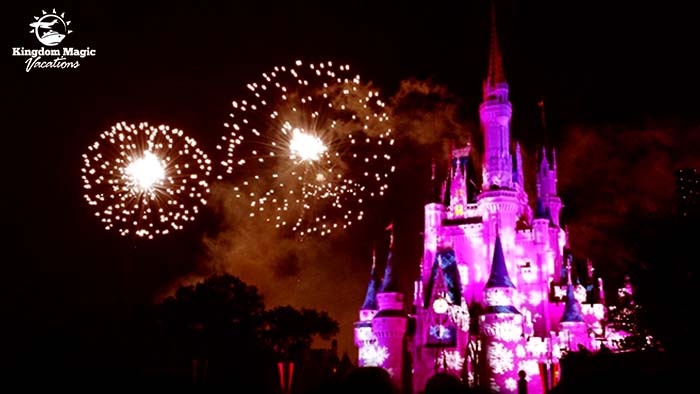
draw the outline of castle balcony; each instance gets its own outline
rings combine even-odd
[[[456,215],[451,212],[451,210],[448,210],[447,218],[443,219],[442,224],[444,226],[452,226],[466,224],[476,224],[481,223],[482,219],[482,213],[478,203],[472,203],[465,206],[461,212],[461,215]]]
[[[490,190],[482,192],[477,198],[478,204],[479,205],[489,213],[504,212],[516,214],[519,211],[520,207],[517,191],[505,189],[497,189],[495,190]]]
[[[479,211],[479,206],[476,202],[471,204],[467,204],[466,207],[465,212],[467,217],[481,216],[480,209]]]
[[[504,189],[497,189],[493,190],[484,191],[478,195],[477,200],[481,200],[487,198],[509,198],[518,199],[518,192],[514,190]]]

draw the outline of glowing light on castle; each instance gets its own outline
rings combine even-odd
[[[85,199],[107,230],[117,230],[122,236],[133,235],[148,239],[182,229],[185,223],[194,221],[201,208],[206,204],[209,193],[209,179],[212,168],[210,159],[198,146],[194,139],[184,135],[183,131],[166,125],[154,126],[144,122],[137,125],[120,122],[99,135],[99,139],[88,147],[87,152],[83,154],[82,179]]]
[[[233,182],[235,196],[248,204],[250,217],[259,218],[279,229],[303,236],[314,234],[323,236],[345,228],[364,218],[366,206],[371,200],[382,197],[386,193],[390,174],[395,170],[390,159],[394,143],[388,115],[376,89],[361,81],[359,76],[351,73],[349,65],[337,65],[332,62],[309,64],[298,61],[290,66],[278,66],[263,74],[259,81],[248,83],[244,96],[233,102],[230,117],[223,125],[230,131],[217,146],[219,170],[218,179]]]

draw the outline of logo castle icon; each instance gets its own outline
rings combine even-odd
[[[71,22],[65,19],[65,13],[57,14],[54,8],[50,14],[42,10],[42,16],[40,17],[34,16],[36,21],[28,25],[33,28],[30,33],[35,34],[40,43],[46,46],[55,46],[61,43],[65,36],[73,32],[67,29]]]

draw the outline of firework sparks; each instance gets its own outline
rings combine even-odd
[[[385,195],[389,176],[394,170],[389,152],[394,144],[388,118],[377,90],[360,82],[359,76],[352,76],[348,65],[335,66],[330,62],[306,65],[298,60],[292,67],[276,67],[268,73],[263,73],[261,81],[248,84],[245,99],[232,102],[233,111],[224,126],[230,130],[217,148],[221,155],[220,161],[222,172],[218,179],[231,178],[236,196],[249,203],[251,217],[261,217],[278,228],[289,230],[302,236],[314,233],[326,235],[337,229],[343,229],[362,219],[367,201]]]
[[[311,161],[315,161],[319,160],[321,155],[328,149],[319,138],[309,134],[304,133],[302,130],[294,129],[292,138],[290,142],[290,149],[292,153],[290,157],[292,160],[298,157],[302,160]]]
[[[85,192],[84,197],[107,230],[115,229],[123,236],[131,234],[148,239],[183,228],[184,223],[194,220],[210,191],[208,180],[212,169],[210,160],[193,139],[184,135],[181,130],[162,125],[157,127],[142,122],[136,126],[121,122],[100,134],[99,139],[88,147],[88,152],[83,155],[82,179]]]

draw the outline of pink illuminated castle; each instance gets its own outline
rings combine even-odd
[[[512,110],[492,13],[492,25],[488,75],[483,86],[483,101],[479,108],[481,127],[484,134],[484,154],[481,174],[475,174],[471,145],[452,149],[451,164],[439,200],[424,205],[424,254],[410,309],[404,303],[404,294],[396,289],[390,250],[383,278],[378,277],[374,263],[366,298],[361,308],[354,332],[360,366],[380,366],[388,371],[401,391],[406,393],[421,392],[429,378],[439,372],[447,372],[475,387],[503,393],[517,393],[519,382],[527,385],[528,393],[543,393],[557,383],[560,357],[564,352],[585,349],[595,352],[603,344],[614,349],[614,342],[602,327],[606,313],[601,279],[594,277],[592,263],[583,268],[574,266],[568,243],[568,233],[560,224],[561,201],[558,195],[556,152],[543,150],[536,173],[536,196],[528,196],[519,143],[511,144],[510,129]]]

